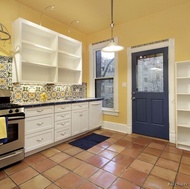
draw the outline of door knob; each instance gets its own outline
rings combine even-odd
[[[132,100],[135,100],[136,98],[137,97],[132,97]]]

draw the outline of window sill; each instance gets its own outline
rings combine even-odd
[[[102,109],[103,114],[106,115],[118,116],[119,115],[119,111],[118,110],[110,109]]]

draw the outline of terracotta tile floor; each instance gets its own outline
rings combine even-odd
[[[98,189],[102,188],[115,189],[190,189],[190,152],[188,151],[177,149],[174,144],[165,141],[134,134],[130,135],[102,129],[94,131],[96,133],[111,137],[109,139],[86,151],[70,145],[66,142],[25,158],[22,162],[16,164],[0,170],[0,188],[5,189],[45,189],[58,189],[62,188],[69,189]]]

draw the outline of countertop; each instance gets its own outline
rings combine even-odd
[[[24,108],[31,107],[45,106],[54,105],[64,104],[73,103],[78,103],[85,102],[96,101],[103,100],[103,98],[79,98],[77,99],[71,99],[63,100],[65,99],[51,100],[41,101],[29,102],[19,103],[19,105],[26,107]]]

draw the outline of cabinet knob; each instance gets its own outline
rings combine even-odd
[[[41,110],[37,110],[37,112],[42,112],[43,110],[42,108]]]
[[[62,125],[63,126],[67,123],[65,122],[60,124]]]

